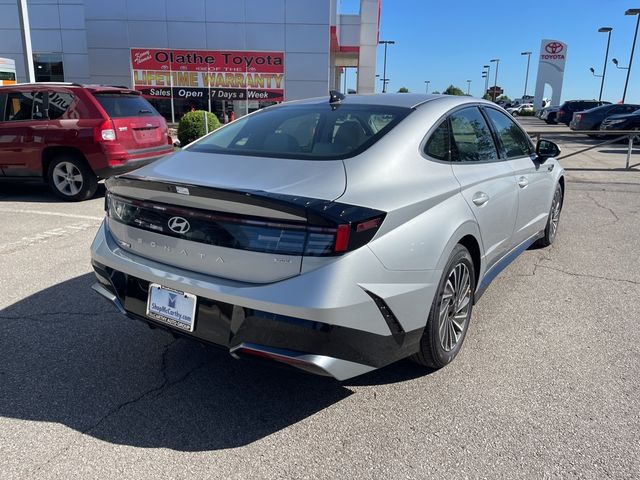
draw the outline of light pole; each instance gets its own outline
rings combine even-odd
[[[492,101],[494,101],[495,103],[496,97],[497,83],[498,73],[499,63],[500,59],[496,58],[497,59],[491,59],[490,62],[495,62],[496,64],[495,76],[494,81],[494,87],[492,91]]]
[[[429,84],[432,83],[428,80],[425,80],[424,82],[426,86],[425,89],[425,94],[428,94]]]
[[[632,46],[625,84],[624,90],[623,92],[622,103],[624,103],[626,96],[632,65],[635,47],[638,34],[638,30],[640,25],[640,9],[629,9],[625,11],[625,15],[631,16],[634,15],[638,16]]]
[[[609,49],[610,45],[612,27],[602,27],[598,29],[598,32],[603,33],[608,33],[608,37],[606,50],[604,64],[603,69],[603,73],[601,76],[602,80],[601,81],[600,91],[598,100],[600,101],[602,97],[604,84],[605,80]],[[594,68],[590,68],[591,72],[596,76]]]
[[[395,44],[395,41],[383,40],[381,40],[377,43],[384,45],[384,50],[383,73],[383,78],[381,79],[383,83],[383,88],[382,93],[386,93],[386,88],[388,81],[386,74],[387,51],[387,49],[388,45],[392,45]]]
[[[467,90],[467,94],[469,97],[470,91],[470,87],[472,80],[466,80],[466,81],[468,85]]]
[[[486,93],[488,86],[487,87],[488,81],[488,76],[486,71],[483,71],[482,74],[482,78],[485,79],[485,90],[482,96],[483,99],[485,95],[486,95]]]
[[[525,82],[523,98],[523,104],[525,101],[525,97],[527,96],[528,76],[529,74],[530,60],[532,52],[528,51],[524,52],[521,52],[521,55],[526,55],[527,57],[527,66],[526,71]]]

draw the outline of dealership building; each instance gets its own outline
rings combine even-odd
[[[27,0],[27,10],[36,81],[56,81],[127,86],[141,91],[168,120],[178,120],[182,114],[191,109],[209,109],[220,115],[233,112],[237,116],[275,102],[326,95],[330,89],[343,90],[346,67],[357,70],[357,92],[373,93],[380,14],[380,0],[360,0],[359,13],[341,14],[337,0]],[[0,57],[15,60],[18,83],[27,80],[18,0],[0,0]]]

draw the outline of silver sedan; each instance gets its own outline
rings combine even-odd
[[[550,245],[556,237],[565,188],[563,169],[555,159],[560,149],[545,139],[535,145],[509,114],[495,104],[463,96],[396,94],[345,97],[334,91],[328,97],[281,104],[253,113],[223,127],[174,154],[138,170],[107,181],[106,217],[92,246],[92,262],[98,281],[93,287],[129,317],[228,349],[234,357],[257,357],[344,380],[409,356],[430,368],[441,368],[453,360],[463,346],[474,304],[497,274],[532,244]]]

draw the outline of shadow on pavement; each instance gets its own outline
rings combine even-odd
[[[53,194],[49,189],[47,185],[41,183],[21,182],[14,183],[3,179],[0,183],[0,202],[16,202],[39,203],[67,203]],[[100,198],[105,196],[105,187],[103,182],[98,184],[98,189],[92,198]]]
[[[89,288],[93,280],[93,274],[87,274],[46,289],[0,311],[0,415],[9,418],[59,423],[99,439],[117,444],[190,451],[199,451],[237,447],[253,442],[298,422],[346,398],[354,392],[331,379],[281,369],[258,363],[233,360],[227,352],[184,339],[177,340],[165,332],[149,329],[143,324],[113,312],[112,307]],[[392,370],[377,375],[393,375]]]
[[[144,324],[114,312],[113,307],[90,289],[95,276],[87,274],[43,290],[0,311],[0,416],[18,419],[59,423],[109,443],[186,451],[202,451],[237,447],[256,441],[313,415],[353,394],[347,387],[398,383],[427,375],[430,371],[409,361],[403,361],[342,383],[329,378],[316,376],[255,361],[235,361],[226,351],[185,339],[175,339],[164,331],[150,329]]]

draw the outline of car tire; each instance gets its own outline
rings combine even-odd
[[[458,243],[451,254],[444,270],[428,315],[426,326],[421,339],[419,352],[412,356],[412,360],[424,366],[436,369],[441,368],[450,363],[456,356],[460,350],[467,333],[473,306],[473,297],[475,290],[475,271],[472,258],[468,250]]]
[[[551,245],[555,241],[556,236],[563,204],[563,194],[562,187],[558,184],[556,187],[543,237],[541,237],[534,245],[541,247],[546,247]]]
[[[98,180],[95,174],[86,164],[83,160],[76,155],[70,154],[63,154],[54,158],[49,165],[47,173],[47,179],[50,190],[58,197],[67,201],[81,201],[91,198],[97,190]]]

